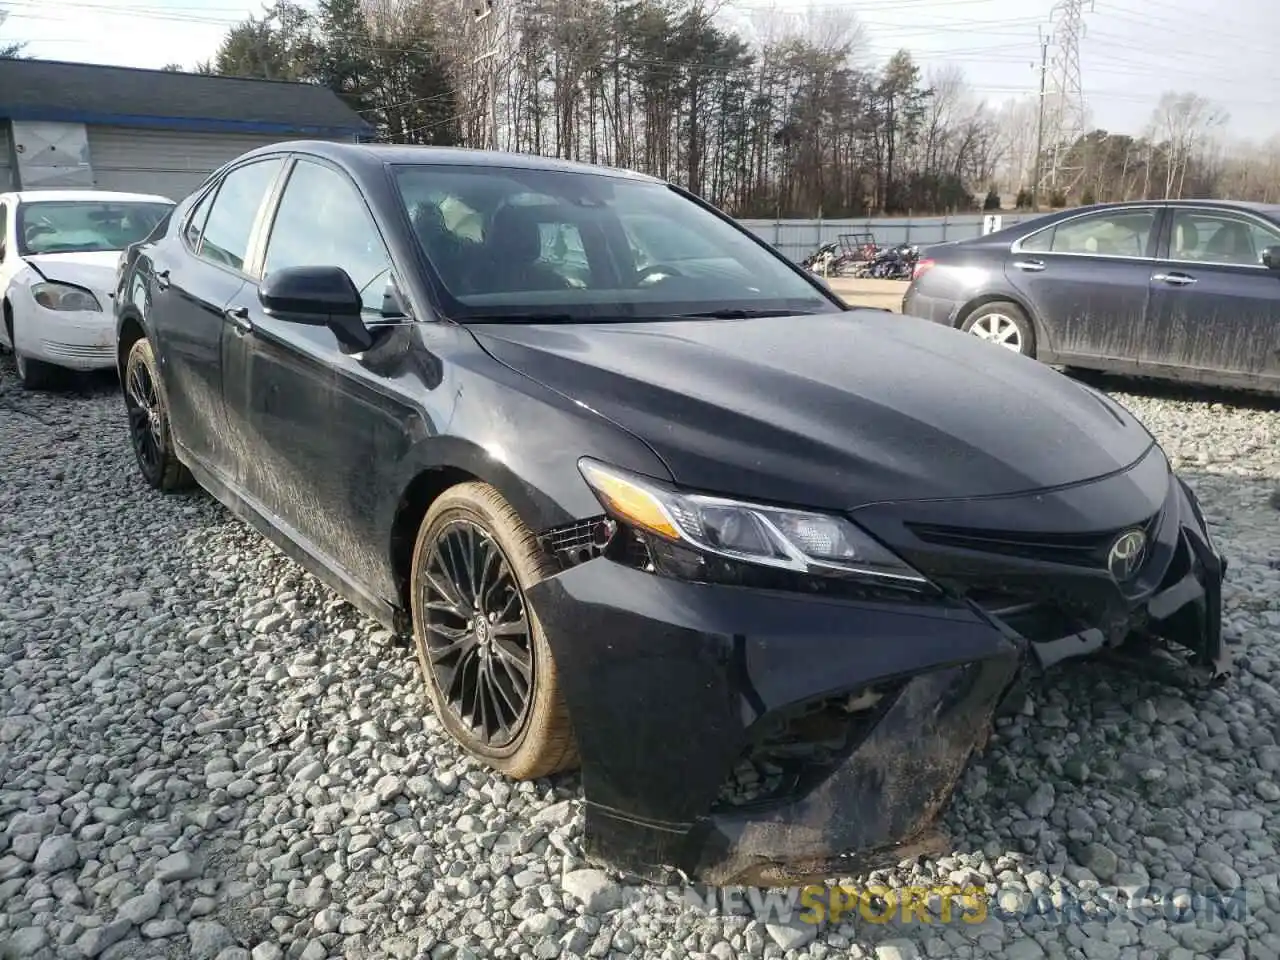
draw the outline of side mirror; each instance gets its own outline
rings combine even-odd
[[[331,330],[344,349],[353,352],[360,352],[373,346],[374,338],[362,320],[363,305],[360,293],[345,270],[336,266],[306,266],[286,268],[266,274],[259,287],[259,299],[267,315],[283,321],[314,326],[324,326]]]
[[[1280,246],[1270,246],[1263,250],[1261,256],[1261,261],[1264,266],[1273,271],[1280,271]]]

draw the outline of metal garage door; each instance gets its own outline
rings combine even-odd
[[[198,187],[208,174],[226,162],[253,148],[291,138],[287,137],[188,132],[105,126],[88,126],[89,154],[97,189],[160,194],[177,201]]]
[[[10,163],[11,159],[10,150],[10,143],[7,123],[0,121],[0,193],[13,189]]]

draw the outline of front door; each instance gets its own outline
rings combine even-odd
[[[1207,208],[1173,207],[1151,282],[1150,318],[1143,362],[1162,376],[1184,369],[1203,372],[1226,382],[1246,382],[1260,378],[1274,382],[1280,379],[1280,272],[1267,268],[1261,259],[1263,249],[1280,246],[1280,228],[1246,212]]]
[[[365,356],[348,354],[327,328],[290,323],[268,316],[260,307],[254,282],[237,299],[244,319],[227,333],[227,404],[234,434],[247,438],[238,463],[238,479],[245,492],[318,555],[369,586],[392,589],[385,545],[379,535],[376,508],[388,493],[374,487],[374,462],[395,463],[406,453],[412,415],[381,386],[394,371],[379,363],[376,349]],[[319,161],[297,159],[289,173],[266,243],[261,275],[293,266],[341,266],[364,293],[366,322],[406,331],[409,319],[394,297],[385,296],[394,275],[384,241],[359,191],[345,173]]]
[[[223,397],[222,334],[227,323],[226,308],[246,285],[245,265],[262,204],[282,167],[283,160],[277,157],[236,167],[196,205],[183,227],[180,240],[157,247],[152,260],[149,325],[156,340],[175,434],[190,453],[226,479],[234,456],[229,438]]]
[[[1031,306],[1042,325],[1051,353],[1064,361],[1074,358],[1100,358],[1137,362],[1147,307],[1149,282],[1158,234],[1156,228],[1159,208],[1154,206],[1114,208],[1061,221],[1015,243],[1006,266],[1006,277]]]

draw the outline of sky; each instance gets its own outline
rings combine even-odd
[[[1232,137],[1262,141],[1280,132],[1280,111],[1269,91],[1280,90],[1280,60],[1275,53],[1275,38],[1280,37],[1280,5],[1272,0],[1227,0],[1220,5],[1199,0],[1164,0],[1158,7],[1145,0],[1095,0],[1084,5],[1086,30],[1080,44],[1081,80],[1092,125],[1117,132],[1140,133],[1163,91],[1193,91],[1212,100],[1229,115],[1227,131]],[[908,48],[925,69],[951,64],[962,68],[975,95],[992,102],[1033,94],[1039,89],[1040,33],[1052,36],[1054,0],[728,0],[731,18],[746,30],[770,9],[795,17],[852,10],[861,22],[865,39],[863,50],[868,62],[881,62],[900,47]],[[28,41],[27,54],[34,57],[157,68],[174,61],[188,67],[212,55],[228,26],[262,9],[262,3],[237,0],[0,0],[0,10],[9,16],[0,26],[0,41]]]

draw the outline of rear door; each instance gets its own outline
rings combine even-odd
[[[1040,322],[1053,353],[1063,361],[1077,358],[1137,363],[1162,212],[1160,205],[1145,206],[1108,208],[1061,220],[1014,242],[1005,270],[1008,281],[1029,303]]]
[[[264,201],[284,165],[281,156],[246,163],[234,168],[197,203],[181,228],[180,238],[157,246],[153,253],[148,326],[157,344],[174,430],[186,448],[226,481],[235,455],[228,437],[223,392],[221,338],[228,319],[224,310],[246,283],[245,267]]]
[[[1280,380],[1280,273],[1263,265],[1261,255],[1267,247],[1280,246],[1280,225],[1241,209],[1172,205],[1167,225],[1162,232],[1158,262],[1151,278],[1149,325],[1142,358],[1145,365],[1161,375],[1207,374],[1215,380],[1245,384]]]

